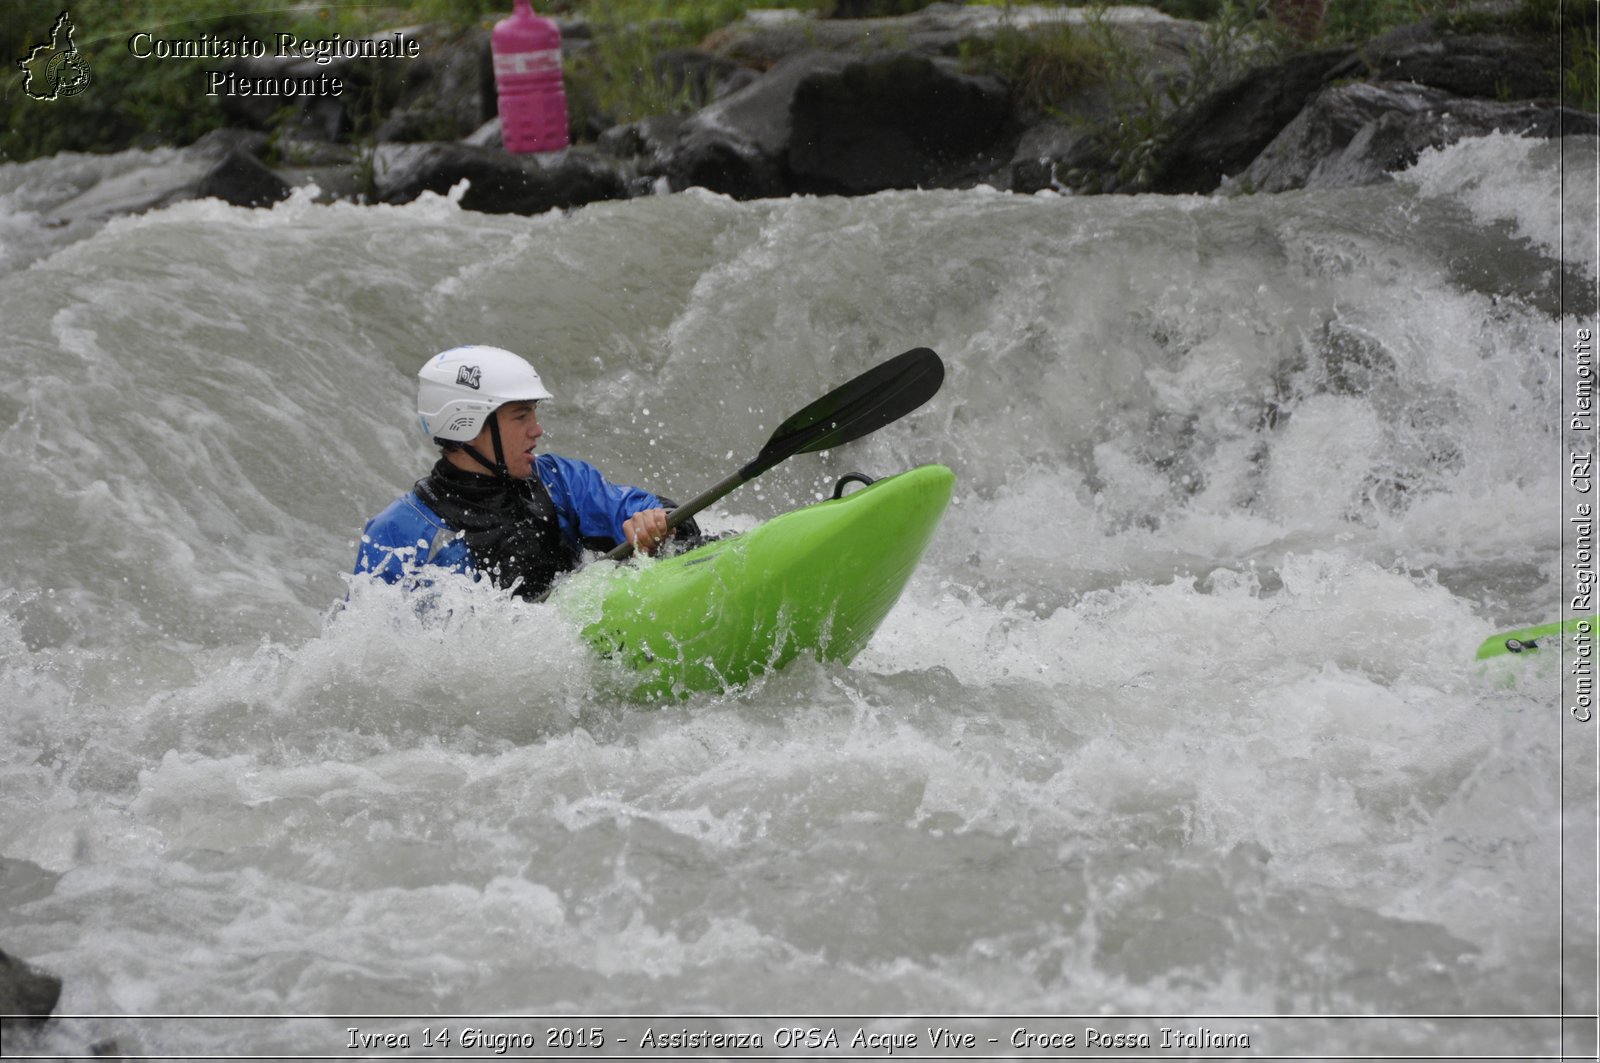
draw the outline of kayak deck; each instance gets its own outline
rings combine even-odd
[[[566,584],[553,599],[559,608],[582,625],[582,636],[601,653],[637,675],[628,677],[629,695],[649,700],[733,688],[806,654],[827,661],[849,662],[862,650],[899,597],[934,534],[953,492],[954,474],[942,465],[926,465],[878,481],[846,496],[785,513],[745,533],[718,540],[678,556],[624,567],[591,566]]]
[[[1562,636],[1579,633],[1588,634],[1600,629],[1600,616],[1575,617],[1574,618],[1497,634],[1485,640],[1477,650],[1476,660],[1484,660],[1509,654],[1522,654],[1546,649],[1554,650]]]

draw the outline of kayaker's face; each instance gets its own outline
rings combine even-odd
[[[534,474],[534,451],[543,430],[539,422],[535,401],[518,401],[505,404],[496,410],[505,466],[511,477],[524,480]],[[473,444],[480,453],[492,455],[493,443],[487,424]]]

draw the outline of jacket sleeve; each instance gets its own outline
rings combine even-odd
[[[373,575],[389,583],[397,583],[405,577],[415,575],[422,564],[458,571],[467,571],[470,567],[470,559],[464,542],[452,532],[411,492],[396,500],[380,514],[368,522],[363,531],[354,568],[355,573]]]
[[[591,538],[608,539],[615,545],[624,539],[623,523],[633,514],[646,509],[661,507],[663,502],[655,495],[638,487],[615,485],[606,480],[595,467],[583,461],[550,454],[540,454],[537,459],[537,470],[554,503],[563,530],[576,541]]]

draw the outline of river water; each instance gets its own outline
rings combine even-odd
[[[99,225],[49,225],[63,195],[168,156],[68,157],[0,168],[0,498],[0,947],[64,977],[63,1014],[38,1050],[68,1053],[100,1040],[137,1054],[357,1055],[345,1032],[405,1034],[417,1055],[428,1016],[1036,1015],[1151,1034],[1158,1014],[1246,1038],[1255,1054],[1553,1054],[1563,1047],[1560,1013],[1594,1013],[1594,732],[1567,717],[1553,659],[1475,665],[1482,638],[1561,613],[1561,340],[1579,325],[1558,299],[1594,287],[1595,144],[1494,136],[1430,154],[1391,185],[1266,197],[1019,197],[982,190],[739,203],[695,191],[525,219],[465,213],[448,196],[372,209],[296,198],[267,212],[194,201]],[[361,525],[431,463],[411,410],[415,370],[430,353],[465,341],[505,345],[533,359],[553,389],[544,445],[676,498],[692,496],[753,455],[781,418],[901,349],[930,345],[947,361],[944,390],[920,412],[834,453],[796,458],[719,504],[706,523],[735,530],[824,494],[838,475],[944,462],[958,474],[956,500],[918,575],[867,651],[849,668],[803,661],[746,689],[655,708],[630,705],[555,610],[456,585],[448,624],[420,624],[405,603],[347,576]],[[912,1027],[856,1018],[838,1034]]]

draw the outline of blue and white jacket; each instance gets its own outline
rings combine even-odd
[[[397,499],[365,525],[354,569],[357,574],[372,574],[391,584],[418,573],[425,566],[476,575],[466,540],[453,529],[412,490]],[[576,548],[593,539],[623,542],[623,523],[636,512],[664,505],[656,495],[639,488],[612,484],[587,462],[546,453],[535,456],[535,472],[549,493],[562,534]]]

